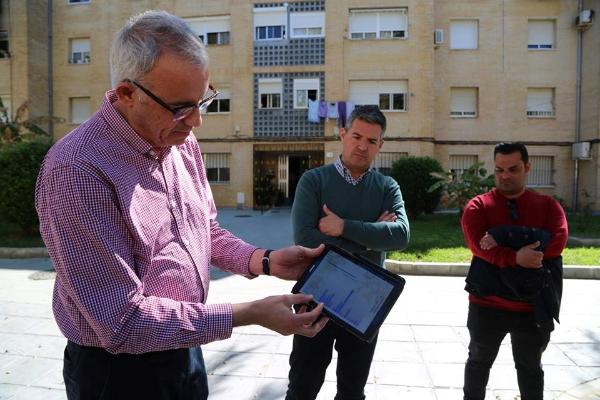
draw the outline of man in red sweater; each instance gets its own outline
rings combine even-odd
[[[495,174],[495,188],[470,200],[465,208],[461,223],[466,242],[474,256],[471,268],[482,268],[476,271],[492,289],[484,295],[476,295],[471,291],[467,326],[470,334],[469,355],[465,369],[464,400],[484,400],[490,370],[498,352],[501,343],[506,334],[510,333],[514,360],[522,400],[543,400],[544,375],[541,364],[541,357],[548,344],[553,327],[552,316],[547,324],[540,324],[537,315],[538,300],[525,299],[516,295],[507,295],[511,290],[500,290],[506,282],[500,278],[503,272],[514,272],[533,273],[535,269],[547,268],[548,263],[558,260],[560,271],[555,285],[561,290],[562,266],[560,256],[567,242],[568,233],[566,217],[560,204],[551,197],[537,193],[525,187],[526,178],[531,168],[526,147],[520,143],[499,143],[494,150]],[[519,248],[505,246],[487,231],[506,227],[549,232],[550,237],[542,251],[540,241],[536,240]],[[485,270],[481,264],[491,267]],[[558,310],[553,317],[558,318]]]

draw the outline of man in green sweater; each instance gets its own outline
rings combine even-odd
[[[382,266],[388,250],[405,248],[409,239],[409,226],[400,189],[395,180],[369,168],[381,148],[387,121],[377,106],[357,106],[349,117],[349,127],[339,129],[343,148],[341,156],[332,164],[307,171],[299,181],[292,210],[292,221],[295,244],[314,247],[322,243],[336,245]],[[286,400],[300,400],[315,399],[323,383],[326,370],[332,358],[332,349],[334,345],[338,355],[336,400],[365,399],[364,390],[376,345],[377,337],[370,343],[366,343],[333,323],[329,323],[319,334],[310,339],[295,335],[290,361],[289,383]]]

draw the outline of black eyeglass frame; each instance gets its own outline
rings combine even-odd
[[[133,84],[141,90],[147,95],[164,108],[173,114],[173,122],[179,121],[185,118],[197,108],[201,112],[205,111],[212,102],[220,93],[213,85],[209,84],[208,88],[213,92],[209,96],[202,99],[196,104],[186,105],[175,107],[171,106],[157,96],[138,82],[133,80],[126,79],[124,82],[128,82]]]

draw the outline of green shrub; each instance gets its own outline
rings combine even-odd
[[[36,140],[15,142],[0,147],[0,200],[0,214],[3,220],[14,223],[21,228],[24,234],[29,235],[35,234],[39,228],[39,224],[34,204],[34,197],[35,185],[39,169],[45,155],[51,146],[50,140]]]
[[[463,210],[469,200],[478,195],[487,192],[495,186],[493,173],[488,175],[487,170],[483,168],[484,162],[479,162],[472,165],[462,172],[458,177],[451,171],[443,173],[431,173],[435,179],[435,183],[428,189],[432,191],[438,191],[441,189],[444,195],[443,204],[447,207],[457,207],[460,211],[460,215],[462,215]]]
[[[440,201],[442,189],[429,192],[428,190],[437,180],[430,174],[433,172],[444,172],[438,161],[430,157],[406,157],[400,159],[393,163],[390,175],[397,181],[401,189],[405,203],[406,210],[412,217],[424,213],[430,213],[434,211]]]

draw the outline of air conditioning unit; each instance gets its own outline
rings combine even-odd
[[[440,44],[444,43],[444,33],[443,29],[435,29],[434,34],[434,44]]]
[[[591,153],[591,142],[577,142],[572,144],[572,160],[588,160],[592,158]]]
[[[594,14],[594,10],[588,9],[584,10],[582,10],[580,14],[577,16],[576,20],[576,24],[578,28],[582,28],[591,26],[593,22]]]

